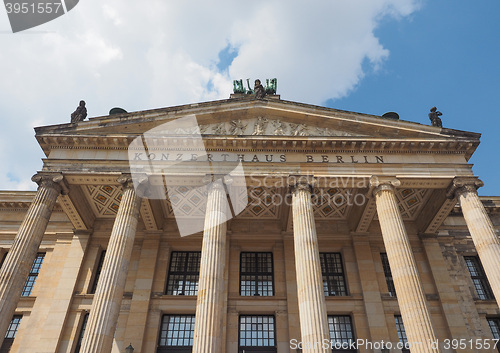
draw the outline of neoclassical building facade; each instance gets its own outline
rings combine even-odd
[[[39,189],[35,192],[0,192],[0,352],[65,353],[143,352],[247,353],[252,352],[408,352],[499,352],[495,345],[500,337],[500,197],[479,197],[476,190],[483,185],[468,162],[479,143],[480,134],[287,101],[274,94],[257,100],[253,95],[234,94],[230,99],[130,113],[121,112],[80,122],[36,128],[36,138],[44,152],[43,168],[32,177]]]

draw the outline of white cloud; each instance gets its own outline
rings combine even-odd
[[[69,116],[82,98],[86,100],[90,116],[105,115],[113,106],[120,106],[130,111],[229,97],[232,79],[278,78],[278,90],[283,99],[319,104],[330,98],[338,98],[347,94],[358,85],[364,74],[361,63],[368,60],[376,70],[390,54],[374,34],[377,24],[386,17],[401,19],[418,9],[420,0],[293,0],[287,1],[275,0],[244,2],[222,0],[216,3],[206,2],[152,0],[145,3],[128,0],[109,0],[105,3],[95,0],[81,2],[66,15],[34,29],[10,35],[7,16],[0,16],[0,64],[2,68],[0,118],[1,124],[0,189],[26,187],[32,174],[40,168],[42,154],[33,137],[32,124],[55,124],[69,122]],[[238,49],[238,55],[224,74],[217,70],[218,53],[228,45]]]

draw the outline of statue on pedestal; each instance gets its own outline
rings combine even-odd
[[[87,116],[87,110],[85,106],[85,101],[81,100],[78,107],[76,109],[71,115],[71,123],[76,123],[84,120]]]

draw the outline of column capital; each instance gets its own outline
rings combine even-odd
[[[67,195],[69,192],[69,187],[67,182],[62,174],[58,173],[48,173],[40,172],[32,176],[31,180],[39,185],[39,187],[45,187],[54,189],[60,194]]]
[[[149,178],[146,174],[138,173],[134,173],[132,174],[128,173],[124,173],[118,177],[117,181],[121,184],[124,191],[128,189],[135,189],[136,193],[141,197],[145,197],[149,186]]]
[[[375,195],[379,192],[384,190],[388,190],[394,192],[396,187],[399,187],[401,184],[400,180],[395,177],[387,176],[371,176],[369,183],[370,185],[369,196]]]
[[[287,179],[288,184],[290,188],[291,193],[295,193],[296,191],[303,190],[309,191],[312,194],[315,183],[316,184],[317,180],[311,175],[290,175]]]
[[[219,174],[207,174],[202,180],[203,183],[207,186],[207,190],[209,191],[213,189],[219,189],[225,191],[224,184],[228,186],[232,184],[233,180],[231,176],[227,175]]]
[[[448,198],[452,199],[456,197],[460,194],[468,192],[477,193],[477,189],[485,185],[481,180],[476,177],[457,177],[453,179],[451,184],[448,188],[446,194]]]

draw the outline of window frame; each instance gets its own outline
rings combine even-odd
[[[238,352],[241,353],[259,352],[264,353],[277,353],[277,342],[278,342],[276,334],[277,332],[276,323],[276,319],[275,315],[259,314],[245,314],[239,315],[238,322]],[[241,331],[242,323],[242,318],[272,318],[272,322],[273,330],[261,331],[262,332],[272,332],[274,337],[268,337],[267,340],[274,340],[274,346],[257,345],[253,346],[241,346],[242,334],[242,329]],[[258,322],[255,324],[264,326],[265,324],[269,325],[269,322],[265,323],[264,322],[260,323]],[[244,326],[249,324],[253,326],[252,322],[248,323],[243,323]],[[245,337],[247,332],[245,329]],[[250,332],[254,332],[252,329]],[[256,332],[260,332],[258,329]],[[247,339],[246,337],[242,339]],[[262,338],[263,340],[266,338]]]
[[[478,300],[494,300],[495,298],[490,285],[479,257],[477,256],[464,256],[464,260],[467,268],[475,290]],[[473,270],[476,274],[475,276],[471,271],[471,266],[474,266]],[[470,267],[468,260],[472,262]]]
[[[404,324],[402,317],[400,314],[395,314],[394,316],[396,329],[399,341],[403,346],[404,347],[408,344],[408,341]],[[410,350],[407,348],[403,348],[401,350],[402,353],[410,353]]]
[[[184,296],[197,296],[198,292],[199,282],[199,275],[201,260],[201,251],[172,251],[170,254],[170,258],[167,279],[164,291],[165,295]],[[184,261],[183,270],[181,271],[172,271],[172,267],[174,259],[174,254],[187,254],[187,255]],[[176,294],[174,293],[179,291],[172,285],[172,290],[169,294],[170,282],[174,276],[182,276],[182,291]],[[186,278],[189,276],[196,276],[196,284],[194,289],[186,290]],[[199,257],[194,260],[198,262],[197,271],[188,271],[189,267],[190,260],[195,253]],[[185,294],[187,290],[191,294]]]
[[[500,317],[487,317],[486,319],[492,335],[494,339],[500,339]],[[499,341],[496,348],[500,353],[500,341]],[[492,327],[492,322],[493,324],[496,327]]]
[[[183,353],[187,353],[192,352],[193,342],[194,337],[195,315],[193,314],[163,314],[161,320],[156,353],[161,353]],[[175,320],[173,323],[168,322],[166,323],[165,319],[170,317],[175,318],[189,318],[190,320],[189,324],[192,330],[182,330],[182,332],[191,332],[190,337],[191,345],[161,345],[162,341],[163,340],[167,341],[169,333],[168,327],[171,325],[175,325],[176,324]],[[167,325],[166,330],[164,330],[165,323]],[[171,332],[181,332],[181,330],[176,331]],[[165,331],[165,335],[161,334]]]
[[[21,293],[21,297],[27,297],[31,296],[34,287],[41,270],[45,258],[46,252],[38,252],[34,260],[27,278],[24,285]]]
[[[9,352],[11,347],[12,346],[16,336],[19,329],[20,324],[22,320],[23,315],[14,315],[11,320],[8,327],[2,344],[0,347],[0,352]],[[14,333],[12,337],[8,337],[10,333]],[[12,329],[13,325],[15,325],[15,329],[14,330]],[[17,319],[20,319],[16,322],[13,321]]]
[[[323,288],[325,297],[349,296],[349,292],[347,284],[346,274],[344,265],[343,261],[343,257],[341,252],[319,252],[320,260],[320,264],[323,284]],[[329,265],[329,261],[327,261],[330,255],[338,256],[338,263],[340,266],[341,272],[330,272],[329,269],[331,267],[336,267],[334,263]],[[334,289],[331,284],[335,279],[335,277],[341,277],[341,284],[343,287],[343,292],[340,294],[331,294],[335,293]],[[330,278],[332,281],[329,281]]]
[[[100,253],[98,262],[97,267],[95,271],[94,277],[92,281],[92,285],[89,289],[89,294],[95,294],[98,284],[102,270],[105,259],[107,249],[103,249]]]
[[[385,277],[387,287],[389,295],[392,297],[396,298],[397,296],[394,284],[392,273],[388,259],[387,253],[386,252],[382,252],[381,254],[380,252],[381,261]]]
[[[275,296],[275,289],[274,266],[274,257],[272,252],[248,252],[240,252],[240,256],[239,295],[246,297],[270,297]],[[259,254],[265,254],[270,257],[271,271],[265,271],[258,272],[259,257],[258,259]],[[250,255],[248,254],[254,255],[254,259],[256,266],[256,271],[251,271],[243,272],[243,259],[244,255]],[[271,276],[271,295],[264,295],[264,289],[262,286],[259,290],[259,282],[258,277],[261,276],[266,277]],[[243,281],[242,279],[244,276],[253,278],[250,280],[246,280],[246,282],[250,282],[250,281],[254,283],[256,292],[252,295],[246,294],[247,290],[243,288]],[[270,293],[267,289],[266,293]],[[269,260],[268,258],[266,262]],[[263,290],[260,292],[258,291]]]
[[[82,344],[86,328],[88,322],[89,314],[90,313],[85,313],[83,316],[80,327],[79,332],[78,339],[75,346],[74,353],[79,353],[81,348],[81,344]]]
[[[348,324],[350,325],[351,331],[350,330],[351,336],[350,341],[356,343],[356,334],[353,320],[351,315],[347,315],[343,314],[340,315],[336,314],[328,314],[327,317],[328,328],[330,339],[331,346],[335,348],[335,342],[338,340],[331,336],[333,332],[336,332],[335,330],[331,330],[332,324],[335,328],[335,322],[331,322],[331,319],[337,318],[348,319]],[[335,349],[334,352],[345,353],[352,353],[359,351],[356,349]],[[349,341],[344,342],[345,339],[349,340],[349,338],[342,337],[342,332],[348,332],[350,331],[341,331],[343,330],[337,332],[341,336],[340,338],[341,344],[344,345],[345,343],[349,344]],[[339,325],[347,324],[344,322]]]

